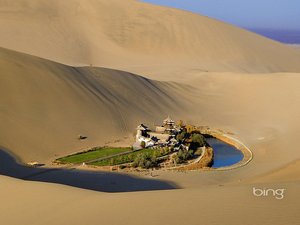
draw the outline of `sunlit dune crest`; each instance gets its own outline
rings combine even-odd
[[[200,15],[132,0],[74,0],[70,1],[22,0],[11,1],[0,0],[0,189],[0,218],[1,224],[100,224],[171,224],[175,225],[222,224],[260,224],[269,225],[296,224],[299,220],[299,178],[300,88],[300,54],[298,50],[241,29]],[[154,125],[167,116],[193,124],[212,127],[231,135],[246,145],[253,153],[253,159],[249,164],[237,169],[225,171],[203,171],[183,172],[155,170],[142,173],[125,173],[105,172],[82,166],[48,168],[54,159],[97,146],[129,146],[133,144],[136,125],[143,123]],[[252,192],[253,188],[279,188],[287,190],[283,200],[278,200],[271,196],[255,197]],[[39,168],[27,167],[38,164],[47,166]],[[86,137],[79,141],[78,136]]]

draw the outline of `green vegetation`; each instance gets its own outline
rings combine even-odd
[[[185,129],[184,128],[181,132],[176,135],[176,139],[181,143],[183,143],[189,146],[189,150],[180,149],[176,156],[175,155],[174,159],[177,164],[180,164],[192,159],[201,155],[202,151],[202,150],[199,148],[207,145],[206,142],[205,138],[200,132],[196,131],[189,132]]]
[[[124,155],[112,157],[113,158],[102,160],[97,162],[91,163],[91,165],[102,166],[110,166],[123,164],[128,163],[133,163],[133,167],[136,167],[149,168],[157,166],[158,158],[163,156],[169,154],[169,150],[165,149],[143,149],[138,151],[137,151]]]
[[[146,146],[146,145],[145,141],[142,141],[141,144],[141,148],[145,148]]]
[[[174,145],[173,140],[164,147],[160,147],[156,149],[146,148],[145,140],[141,142],[141,150],[133,151],[132,148],[95,148],[88,151],[60,158],[56,160],[59,163],[69,163],[78,164],[84,162],[91,165],[100,166],[120,166],[120,168],[126,168],[128,163],[133,167],[139,167],[148,169],[159,166],[160,163],[169,157],[160,158],[166,156],[173,152],[175,153],[173,158],[177,164],[185,163],[190,160],[200,156],[203,150],[199,148],[207,145],[206,141],[203,135],[192,127],[189,129],[182,127],[183,122],[179,123],[181,128],[179,132],[175,132],[177,141]],[[178,151],[177,154],[174,152]]]
[[[156,154],[138,154],[133,163],[132,166],[136,168],[137,167],[145,168],[147,169],[155,167],[158,165],[158,162]]]
[[[186,162],[188,160],[193,158],[194,156],[194,151],[192,150],[179,150],[178,154],[175,157],[175,162],[178,164]]]
[[[183,142],[183,141],[187,136],[187,135],[186,131],[181,131],[183,132],[178,133],[176,136],[177,141],[182,142]]]
[[[206,145],[206,143],[205,139],[203,135],[199,133],[192,133],[191,136],[192,144],[191,142],[190,148],[194,150],[195,150],[200,147],[202,147]]]
[[[72,155],[60,158],[56,160],[57,162],[62,163],[66,163],[64,164],[70,163],[74,163],[74,164],[78,163],[82,163],[87,161],[92,160],[99,158],[110,156],[121,153],[131,151],[131,148],[95,148],[85,152],[79,153]]]

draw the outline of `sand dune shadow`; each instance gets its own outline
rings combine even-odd
[[[178,189],[180,187],[173,183],[159,180],[142,178],[130,175],[112,172],[103,172],[85,171],[72,168],[62,168],[58,169],[54,168],[33,168],[21,165],[15,157],[7,151],[1,149],[0,150],[0,174],[3,175],[25,180],[34,181],[54,183],[72,186],[74,187],[103,192],[125,192],[144,191],[163,190]]]

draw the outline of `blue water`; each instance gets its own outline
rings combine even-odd
[[[206,138],[206,140],[213,149],[214,151],[214,162],[212,166],[214,168],[224,167],[233,165],[237,163],[242,160],[244,156],[243,156],[242,152],[237,149],[231,145],[228,144],[215,138]]]

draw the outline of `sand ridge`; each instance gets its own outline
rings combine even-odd
[[[67,66],[24,54],[14,52],[4,49],[0,49],[1,65],[0,88],[3,94],[0,98],[2,103],[1,112],[1,146],[10,149],[27,161],[43,161],[58,155],[69,154],[89,147],[105,145],[105,143],[120,140],[129,139],[129,146],[133,140],[133,133],[138,123],[145,122],[152,124],[159,121],[172,110],[174,116],[182,114],[186,105],[184,101],[185,97],[181,96],[182,101],[177,100],[181,89],[180,85],[175,83],[171,84],[155,81],[136,75],[120,71],[102,68],[86,67],[77,68]],[[88,136],[86,140],[80,142],[77,138],[80,134]],[[37,153],[34,149],[40,149]]]
[[[131,0],[113,0],[109,1],[103,0],[72,0],[72,5],[65,1],[27,0],[8,1],[2,0],[0,4],[0,28],[2,32],[0,39],[0,46],[38,56],[73,66],[92,65],[109,68],[119,69],[160,79],[176,72],[183,74],[189,70],[227,72],[225,71],[248,72],[300,72],[299,62],[300,53],[279,43],[233,26],[199,15],[175,9],[158,6]],[[35,45],[28,44],[29,41]]]
[[[83,224],[96,224],[100,221],[106,224],[198,224],[200,220],[206,224],[218,225],[222,223],[253,225],[277,225],[296,224],[299,220],[299,155],[300,76],[299,51],[227,24],[199,15],[131,0],[73,0],[71,5],[69,1],[23,0],[0,0],[0,150],[1,158],[0,169],[5,176],[0,176],[0,196],[3,202],[0,207],[0,222],[6,224]],[[253,159],[247,166],[231,171],[192,172],[186,173],[155,171],[153,178],[146,174],[123,174],[84,171],[76,169],[48,171],[25,169],[17,163],[32,161],[48,162],[60,156],[91,147],[109,144],[132,144],[134,128],[141,122],[151,125],[158,123],[169,113],[175,120],[181,119],[193,124],[204,125],[230,132],[253,151]],[[255,198],[252,193],[252,187],[286,188],[286,197],[279,201],[273,198]],[[156,184],[163,184],[161,190],[149,191]],[[81,134],[88,137],[87,141],[80,141],[76,138]],[[120,193],[106,193],[118,189]],[[18,162],[7,151],[18,158]],[[27,181],[16,179],[26,177]]]

